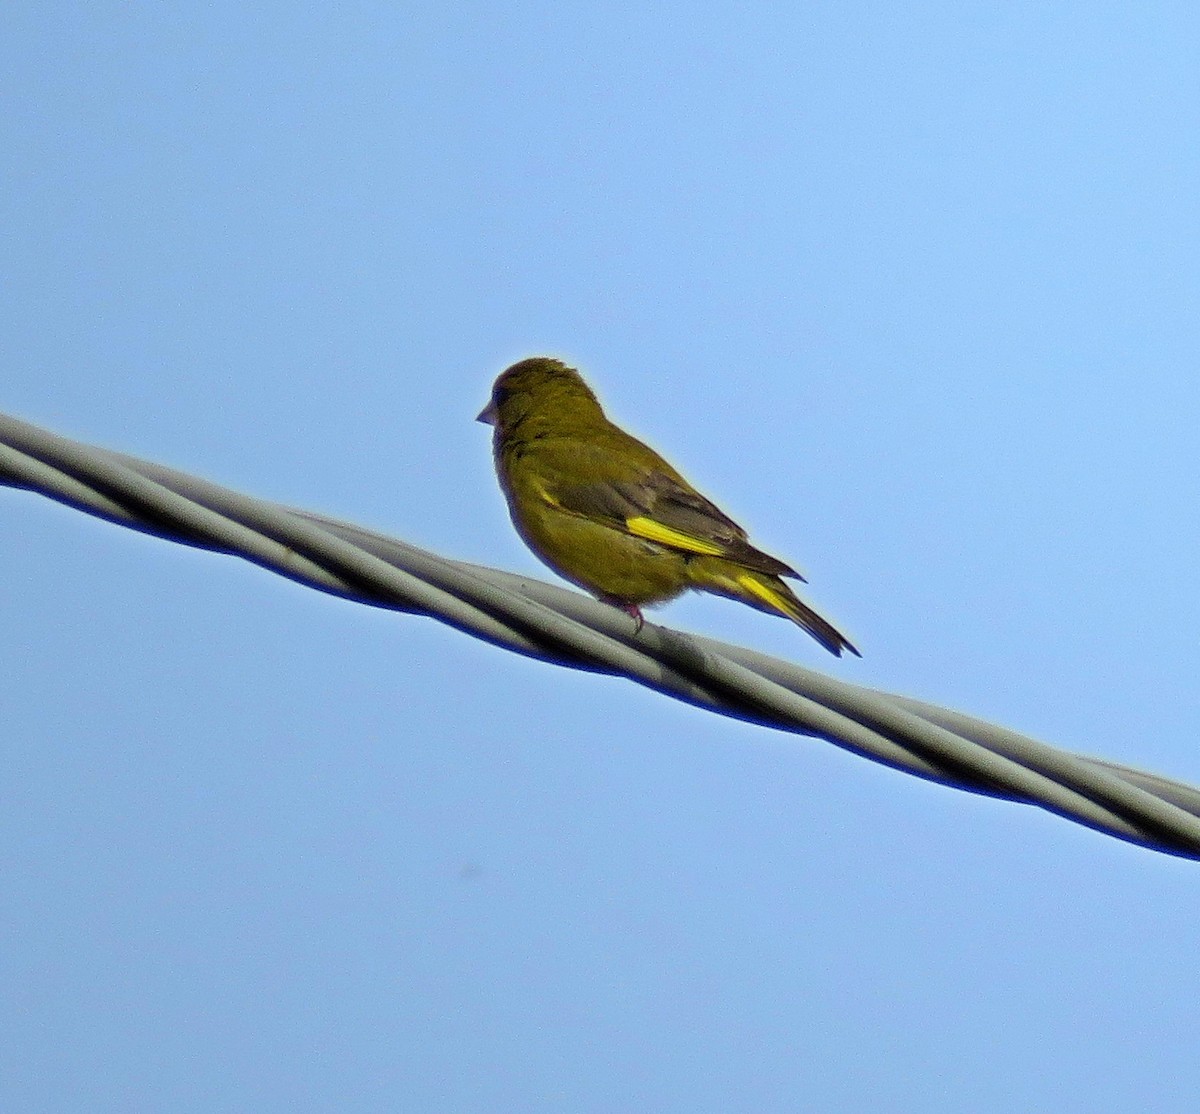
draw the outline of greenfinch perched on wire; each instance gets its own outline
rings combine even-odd
[[[791,566],[749,545],[746,532],[699,492],[651,448],[611,423],[580,374],[557,359],[534,357],[514,364],[497,377],[489,403],[477,419],[493,426],[495,467],[516,530],[539,558],[565,578],[632,615],[642,625],[640,606],[667,601],[690,589],[720,594],[794,621],[834,655],[859,652],[838,630],[795,596],[782,577],[804,580]]]

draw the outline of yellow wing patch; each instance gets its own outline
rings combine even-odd
[[[549,492],[545,486],[538,482],[534,481],[534,486],[539,496],[549,505],[556,508],[561,508],[561,502]]]
[[[626,527],[632,535],[698,554],[719,556],[724,554],[725,549],[721,546],[672,529],[648,517],[636,516],[625,520]]]

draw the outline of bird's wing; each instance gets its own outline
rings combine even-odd
[[[684,553],[722,557],[744,567],[772,575],[802,578],[793,568],[748,544],[746,532],[711,502],[680,479],[658,468],[647,468],[632,479],[610,479],[587,483],[561,482],[541,485],[545,499],[560,509]]]

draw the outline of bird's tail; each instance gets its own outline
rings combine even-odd
[[[703,562],[698,560],[690,564],[693,587],[728,596],[761,610],[789,618],[806,631],[833,655],[840,656],[844,650],[861,657],[857,648],[830,623],[800,600],[780,577],[743,568],[724,561]]]

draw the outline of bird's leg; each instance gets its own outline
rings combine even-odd
[[[640,633],[645,621],[642,613],[638,605],[608,596],[600,596],[600,601],[619,609],[632,617],[636,623],[635,633]]]

